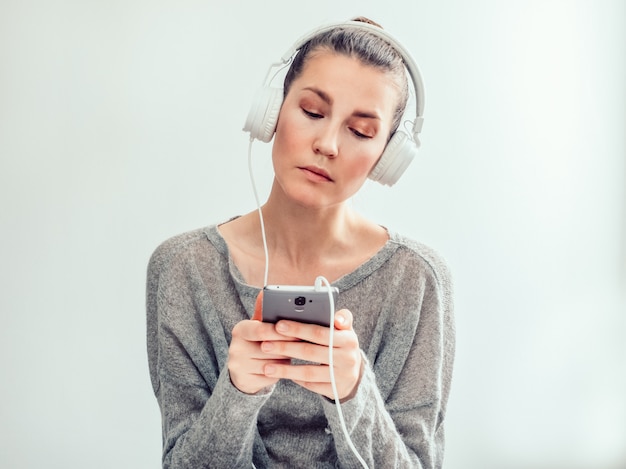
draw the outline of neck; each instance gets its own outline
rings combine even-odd
[[[262,207],[268,244],[271,254],[280,256],[287,259],[296,264],[300,258],[319,257],[321,253],[332,251],[349,242],[350,234],[359,218],[345,203],[335,207],[320,209],[308,209],[300,206],[292,207],[283,205],[277,206],[269,202]]]
[[[262,208],[269,252],[269,283],[311,283],[318,274],[333,278],[333,270],[349,252],[355,237],[364,224],[364,220],[350,208],[346,202],[326,207],[318,207],[304,206],[287,199],[272,191],[267,202]]]
[[[269,273],[267,284],[312,284],[319,274],[332,281],[352,271],[377,252],[387,241],[388,235],[385,229],[367,220],[354,211],[346,201],[331,205],[298,203],[274,186],[266,203],[262,208],[269,255]],[[231,253],[244,276],[252,285],[263,285],[262,266],[265,262],[261,240],[261,229],[257,210],[220,227],[231,248]]]

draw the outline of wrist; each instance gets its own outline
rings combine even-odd
[[[357,380],[351,391],[345,396],[340,399],[340,403],[344,403],[350,400],[355,397],[358,391],[359,386],[362,380],[365,360],[363,358],[361,354],[359,354],[360,360],[359,372]]]

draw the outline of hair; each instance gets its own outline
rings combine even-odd
[[[402,57],[392,45],[383,39],[367,31],[339,25],[331,30],[313,37],[301,47],[294,57],[284,80],[283,91],[285,97],[288,93],[292,84],[301,74],[309,57],[315,53],[324,50],[358,59],[361,63],[389,73],[399,91],[399,99],[394,113],[390,136],[396,131],[400,124],[408,99],[408,86],[405,66]],[[364,17],[358,17],[353,20],[370,24],[383,29],[380,25]]]

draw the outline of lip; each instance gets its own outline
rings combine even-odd
[[[318,179],[322,179],[330,182],[334,182],[330,176],[327,171],[322,168],[315,166],[305,166],[297,168],[304,171],[308,174],[314,178]]]

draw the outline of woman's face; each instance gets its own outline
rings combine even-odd
[[[276,181],[286,196],[304,206],[321,208],[331,206],[347,200],[361,187],[386,145],[391,128],[394,111],[399,97],[398,91],[389,75],[383,71],[363,64],[357,59],[325,51],[315,51],[308,58],[300,76],[293,82],[283,103],[278,120],[272,153]]]

